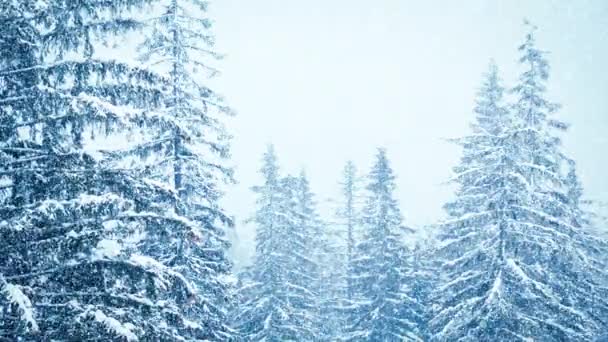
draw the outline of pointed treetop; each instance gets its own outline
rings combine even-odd
[[[540,50],[536,47],[536,39],[535,35],[537,27],[528,22],[523,23],[530,29],[526,34],[524,43],[517,48],[523,54],[518,61],[523,64],[526,63],[530,65],[530,70],[521,76],[525,78],[527,73],[533,73],[539,76],[545,82],[549,76],[549,64],[545,57],[548,52]]]
[[[265,177],[267,183],[274,182],[278,180],[279,174],[279,170],[278,161],[275,150],[274,145],[268,143],[266,151],[263,156],[263,163],[262,167],[260,171]]]
[[[381,147],[377,149],[376,159],[369,177],[382,183],[386,183],[385,187],[388,186],[391,188],[388,190],[394,190],[395,186],[396,187],[393,181],[396,178],[393,172],[388,159],[387,154],[386,148]],[[375,187],[377,186],[376,182],[372,182],[368,187]]]
[[[499,69],[495,60],[491,58],[488,65],[488,69],[485,75],[486,75],[486,81],[484,85],[491,85],[495,87],[493,88],[498,88],[502,89],[502,87],[500,87],[501,80],[499,76]]]
[[[357,174],[357,168],[355,164],[352,160],[348,160],[345,164],[342,173],[344,178],[339,184],[343,187],[343,191],[351,192],[358,188],[356,183],[360,180]]]
[[[490,101],[497,102],[502,100],[504,89],[502,85],[502,80],[499,75],[499,69],[497,65],[493,59],[489,61],[488,70],[484,74],[484,81],[478,95],[488,97]]]
[[[348,160],[345,165],[344,170],[346,173],[353,174],[356,172],[356,167],[355,163],[351,160]]]
[[[388,161],[387,152],[386,148],[382,147],[378,147],[377,150],[375,167],[380,168],[387,168],[388,166]]]
[[[488,69],[484,74],[484,80],[477,94],[476,104],[474,111],[476,114],[476,121],[470,125],[475,133],[486,133],[496,135],[506,126],[505,120],[507,120],[508,112],[502,102],[503,98],[504,90],[497,66],[494,60],[490,60]]]

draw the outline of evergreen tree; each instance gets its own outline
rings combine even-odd
[[[319,261],[324,261],[327,254],[326,242],[323,236],[323,226],[317,213],[313,194],[310,189],[307,177],[303,173],[300,177],[286,176],[281,180],[288,217],[285,240],[281,243],[288,260],[288,265],[285,284],[287,288],[290,324],[298,330],[292,339],[300,341],[313,341],[321,339],[321,331],[328,323],[319,319],[320,311],[328,311],[326,305],[319,297],[319,292],[323,290],[320,283]]]
[[[328,341],[333,341],[342,336],[345,331],[348,318],[348,309],[346,297],[346,290],[345,255],[343,241],[340,242],[341,234],[331,229],[333,226],[326,224],[321,224],[321,230],[314,238],[314,249],[316,258],[315,260],[318,265],[317,282],[315,289],[317,293],[318,311],[319,340]]]
[[[523,151],[520,162],[534,193],[526,199],[530,202],[518,208],[524,210],[521,216],[537,224],[539,229],[532,232],[542,236],[552,230],[555,236],[547,242],[538,238],[533,252],[518,260],[518,266],[531,278],[546,283],[548,287],[555,297],[545,299],[546,315],[537,331],[557,339],[569,338],[584,339],[606,329],[608,308],[606,297],[606,279],[600,251],[605,249],[604,244],[588,235],[587,220],[580,206],[582,187],[576,175],[575,163],[561,151],[561,139],[558,134],[567,130],[569,126],[553,117],[560,106],[545,100],[546,85],[549,75],[549,66],[544,53],[536,47],[534,32],[537,28],[533,26],[524,43],[519,49],[522,54],[520,62],[525,68],[519,79],[519,83],[512,91],[518,97],[513,109],[517,121],[515,137]],[[546,263],[544,272],[535,273],[530,266]],[[542,226],[551,229],[540,232]],[[556,321],[553,317],[557,315],[561,318]],[[536,255],[539,260],[530,260]]]
[[[526,68],[513,92],[518,98],[510,113],[502,101],[503,91],[495,67],[491,67],[478,97],[473,134],[457,141],[464,149],[461,164],[455,168],[455,181],[459,186],[455,200],[444,206],[452,218],[443,224],[438,255],[443,259],[434,315],[430,323],[433,340],[443,341],[462,340],[484,340],[505,341],[539,339],[550,341],[589,340],[602,326],[606,311],[605,288],[600,284],[602,266],[593,247],[597,245],[576,222],[580,222],[580,212],[575,199],[567,196],[571,189],[563,170],[569,161],[560,150],[560,141],[554,130],[565,130],[566,125],[550,117],[559,107],[544,99],[545,83],[548,77],[548,66],[543,53],[535,47],[534,36],[530,32],[520,50],[523,57],[519,60]]]
[[[335,216],[337,220],[335,230],[328,240],[331,256],[323,269],[329,272],[328,282],[332,287],[334,307],[332,315],[335,321],[333,331],[335,337],[343,336],[347,332],[352,306],[355,301],[353,284],[352,263],[356,242],[360,233],[359,206],[360,181],[355,164],[351,160],[345,164],[342,175],[343,179],[339,182],[341,196]]]
[[[419,340],[419,332],[414,320],[418,306],[414,298],[410,297],[406,276],[408,269],[406,262],[406,249],[402,241],[405,229],[402,225],[402,218],[394,192],[396,188],[394,175],[384,149],[379,149],[375,163],[369,175],[369,182],[366,189],[368,193],[362,215],[363,233],[362,240],[356,244],[356,255],[353,261],[354,287],[357,298],[351,321],[350,339],[373,341],[379,340],[386,341]]]
[[[356,167],[352,161],[348,161],[344,167],[343,174],[344,179],[341,184],[342,188],[343,202],[338,214],[339,218],[343,220],[346,228],[346,288],[346,298],[349,302],[353,300],[353,289],[352,278],[350,277],[353,260],[356,238],[357,228],[359,221],[357,204],[359,187]]]
[[[228,311],[233,299],[232,265],[227,256],[230,245],[225,231],[233,226],[232,218],[227,215],[219,203],[223,195],[220,187],[233,181],[233,170],[226,163],[230,156],[228,136],[221,120],[223,115],[231,113],[219,95],[203,84],[202,80],[218,73],[209,62],[220,58],[213,50],[214,39],[211,31],[211,21],[207,16],[207,2],[191,0],[154,0],[159,15],[147,20],[147,37],[139,48],[145,70],[157,76],[158,81],[150,86],[158,93],[157,101],[149,103],[133,122],[137,124],[142,138],[124,150],[111,153],[116,165],[124,164],[125,160],[131,160],[131,172],[166,189],[170,193],[166,201],[172,207],[161,209],[170,211],[176,220],[156,225],[150,234],[154,236],[143,248],[149,254],[162,261],[164,265],[184,275],[197,291],[184,313],[190,322],[183,333],[196,339],[227,340],[233,332],[228,325]]]
[[[432,292],[436,281],[438,267],[435,260],[433,244],[428,241],[423,240],[415,245],[415,247],[406,256],[406,265],[405,278],[404,282],[407,286],[407,292],[412,299],[412,309],[411,313],[412,321],[417,328],[418,335],[423,341],[428,341],[430,337],[429,334],[428,323],[431,318],[432,312],[430,306]]]
[[[155,173],[150,175],[170,185],[176,193],[175,210],[177,214],[186,216],[200,226],[203,241],[197,241],[186,234],[178,235],[176,245],[161,252],[166,256],[176,255],[169,264],[177,268],[198,286],[199,294],[189,316],[203,324],[205,334],[197,338],[222,340],[229,337],[231,329],[227,325],[227,311],[232,291],[230,279],[232,266],[226,254],[230,246],[225,230],[233,226],[232,220],[218,204],[222,196],[221,185],[233,182],[233,170],[225,164],[230,155],[228,138],[221,120],[223,114],[231,114],[230,110],[223,102],[222,98],[200,81],[202,77],[215,75],[217,71],[206,61],[220,58],[219,54],[213,52],[214,38],[211,32],[211,20],[206,17],[207,1],[189,0],[158,1],[163,9],[161,15],[151,19],[152,32],[141,47],[142,59],[148,63],[166,71],[167,77],[162,106],[145,126],[155,128],[155,135],[146,143],[137,147],[140,153],[150,149],[156,151]],[[172,179],[163,179],[167,173]],[[168,167],[168,172],[158,172]]]
[[[257,204],[258,208],[253,220],[256,225],[256,253],[254,263],[248,271],[243,287],[240,291],[243,301],[235,318],[244,340],[283,341],[287,340],[308,341],[318,340],[316,307],[317,301],[315,288],[318,279],[315,275],[317,266],[311,253],[314,249],[315,236],[314,231],[318,229],[313,207],[314,203],[306,179],[299,177],[280,177],[274,150],[271,145],[265,155],[261,172],[264,178],[264,184],[253,188],[258,197]]]
[[[278,245],[283,233],[281,226],[279,180],[280,182],[279,168],[273,146],[269,146],[263,158],[263,165],[260,172],[264,179],[264,183],[251,189],[257,194],[257,210],[252,220],[256,227],[255,245],[256,251],[253,265],[241,274],[241,287],[239,291],[239,298],[241,302],[234,316],[235,323],[239,330],[240,336],[245,340],[270,340],[279,338],[278,332],[281,321],[284,317],[285,300],[281,288],[282,277],[280,263],[282,259],[274,258],[273,253],[278,250]]]
[[[522,196],[518,191],[526,186],[525,179],[511,170],[515,142],[509,139],[506,132],[513,124],[513,119],[502,101],[504,89],[500,83],[496,66],[492,64],[479,93],[475,112],[478,118],[472,126],[473,134],[455,142],[463,146],[462,164],[454,168],[456,182],[459,186],[455,201],[446,204],[445,208],[451,219],[443,224],[438,253],[444,261],[439,273],[442,277],[436,289],[436,311],[430,325],[434,340],[486,339],[497,334],[486,321],[498,320],[495,311],[502,309],[498,304],[493,311],[482,311],[485,302],[500,301],[497,291],[502,284],[501,255],[504,249],[502,238],[507,220],[500,220],[501,215],[508,215],[502,207]]]
[[[82,0],[76,1],[1,2],[3,27],[0,42],[3,46],[0,64],[0,84],[7,84],[0,95],[1,160],[0,172],[3,182],[0,210],[1,257],[0,262],[1,281],[6,300],[2,301],[0,334],[7,339],[29,338],[27,333],[36,333],[35,340],[139,339],[182,339],[172,328],[181,321],[180,302],[165,297],[169,289],[189,298],[193,290],[182,276],[141,252],[137,245],[147,238],[146,233],[149,223],[160,219],[153,207],[167,197],[164,190],[98,161],[84,150],[85,134],[117,132],[127,124],[123,105],[139,106],[144,102],[154,102],[155,94],[138,85],[145,81],[156,81],[154,75],[115,60],[102,60],[94,58],[94,46],[106,37],[139,27],[138,22],[118,15],[142,6],[146,1],[99,2]],[[19,48],[8,48],[9,44],[16,44]]]
[[[30,120],[35,113],[32,102],[23,100],[23,89],[31,89],[37,86],[38,80],[36,72],[32,70],[26,71],[30,67],[38,64],[38,48],[34,45],[40,40],[40,36],[34,25],[32,18],[38,9],[30,4],[4,1],[0,3],[0,24],[3,28],[0,38],[0,171],[0,208],[4,209],[6,205],[15,202],[16,193],[14,188],[25,175],[12,171],[18,167],[18,163],[28,149],[27,142],[18,135],[18,119]],[[2,260],[0,272],[0,338],[6,340],[40,332],[31,301],[31,291],[12,280],[6,281],[5,275],[11,276],[9,266],[14,267],[17,275],[24,270],[19,264],[19,260],[11,260],[13,266]],[[9,216],[0,209],[0,232],[7,230],[6,220]],[[3,239],[0,243],[2,254],[7,253],[7,244],[10,240]],[[22,70],[10,73],[9,70]]]
[[[287,320],[288,306],[284,285],[285,271],[287,266],[286,259],[282,253],[280,246],[285,236],[285,227],[284,202],[280,188],[280,181],[279,168],[273,146],[269,146],[263,158],[263,165],[260,171],[264,179],[264,184],[252,188],[258,197],[256,201],[257,209],[252,220],[256,227],[256,251],[253,265],[242,275],[242,287],[238,290],[242,302],[234,319],[242,338],[246,340],[257,340],[278,341],[284,336],[288,336]]]

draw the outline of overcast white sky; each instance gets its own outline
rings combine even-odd
[[[253,230],[241,222],[253,212],[253,197],[248,187],[261,182],[257,172],[265,145],[271,142],[275,144],[284,171],[297,173],[304,166],[323,206],[328,206],[324,199],[335,195],[341,170],[346,159],[353,159],[362,171],[368,171],[376,146],[386,146],[398,177],[399,197],[407,223],[417,226],[432,223],[443,217],[441,207],[453,190],[443,184],[459,157],[459,150],[441,139],[466,134],[471,119],[474,96],[490,59],[495,58],[509,86],[518,75],[517,48],[524,36],[523,18],[527,18],[540,27],[537,36],[540,47],[551,52],[552,73],[550,83],[551,98],[564,106],[559,116],[574,125],[566,138],[566,150],[576,158],[588,197],[608,199],[608,133],[608,0],[554,1],[510,1],[462,0],[458,1],[364,0],[214,0],[211,5],[219,51],[228,55],[221,65],[223,73],[217,81],[219,90],[239,114],[228,123],[234,135],[233,158],[240,184],[228,190],[226,205],[239,221],[238,240],[235,245],[237,257],[242,261],[251,255]]]

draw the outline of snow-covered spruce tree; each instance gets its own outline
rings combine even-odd
[[[248,341],[311,341],[318,340],[315,301],[315,289],[317,278],[312,274],[316,266],[310,252],[314,250],[313,221],[314,216],[310,206],[312,198],[307,189],[307,184],[297,177],[280,177],[274,149],[271,146],[265,154],[261,172],[264,178],[264,184],[253,188],[258,197],[257,202],[258,208],[253,219],[256,226],[256,253],[254,263],[246,272],[247,276],[240,291],[240,296],[243,300],[235,316],[235,320],[242,338]]]
[[[338,216],[345,226],[346,250],[345,267],[346,279],[346,300],[349,302],[353,300],[353,291],[352,278],[350,277],[356,239],[359,224],[358,209],[357,205],[359,186],[356,166],[352,161],[348,161],[345,166],[343,172],[344,179],[341,184],[342,198],[343,202],[338,212]]]
[[[3,29],[0,35],[0,169],[0,207],[14,202],[17,195],[13,191],[15,184],[19,182],[19,175],[10,171],[14,163],[18,163],[21,153],[26,153],[27,147],[26,143],[18,133],[17,122],[23,119],[27,120],[36,113],[31,101],[20,99],[23,95],[23,90],[36,87],[38,83],[37,75],[34,70],[8,73],[8,70],[22,70],[38,64],[38,50],[35,45],[40,39],[39,34],[35,28],[32,18],[37,10],[32,4],[4,1],[0,5],[0,25]],[[19,336],[25,336],[29,333],[37,333],[39,329],[35,320],[30,298],[24,294],[27,289],[6,280],[5,275],[11,270],[3,268],[9,266],[6,261],[2,260],[3,267],[0,271],[0,339],[7,340]],[[2,225],[8,217],[7,213],[0,211],[0,230],[8,229]],[[3,248],[2,254],[6,253],[6,244],[12,241],[3,239],[0,244]],[[16,261],[16,269],[20,268]]]
[[[519,83],[512,91],[518,98],[513,108],[516,122],[514,136],[523,151],[519,162],[533,194],[527,198],[528,202],[516,207],[524,212],[515,215],[537,225],[537,230],[528,230],[535,235],[545,237],[544,233],[550,233],[554,238],[544,241],[539,237],[536,243],[522,243],[515,251],[516,264],[529,278],[548,285],[542,293],[548,297],[543,304],[547,313],[544,319],[537,316],[540,322],[534,326],[540,334],[558,339],[568,338],[582,340],[607,329],[608,306],[604,258],[605,244],[588,235],[587,219],[580,205],[582,187],[576,176],[575,163],[562,152],[559,134],[567,130],[567,125],[553,117],[559,106],[545,99],[546,85],[549,75],[549,66],[544,53],[536,47],[534,33],[537,28],[533,27],[519,49],[522,54],[520,61],[525,70],[520,76]],[[544,270],[536,273],[537,264],[543,265]],[[522,252],[527,246],[529,253]]]
[[[434,341],[487,339],[497,335],[491,323],[500,321],[501,305],[483,307],[487,303],[502,300],[496,291],[502,284],[502,272],[500,262],[504,248],[502,239],[510,215],[501,207],[526,195],[527,181],[513,170],[516,144],[508,135],[507,131],[513,126],[513,119],[503,102],[504,89],[500,83],[496,66],[492,63],[479,92],[475,109],[476,121],[472,126],[473,135],[455,141],[463,147],[462,163],[453,169],[456,174],[455,181],[459,186],[455,200],[444,206],[451,218],[441,228],[438,256],[444,261],[439,271],[441,278],[436,289],[435,305],[430,327]],[[505,319],[511,310],[504,310]]]
[[[315,243],[314,247],[315,257],[315,261],[318,265],[317,284],[315,287],[317,293],[319,340],[326,341],[334,341],[343,335],[348,317],[346,294],[345,262],[344,264],[345,255],[341,232],[335,230],[333,226],[322,222],[319,233],[314,238]]]
[[[278,161],[272,144],[264,154],[262,167],[259,171],[263,178],[263,184],[252,188],[258,197],[256,201],[257,209],[251,221],[256,225],[256,250],[253,265],[240,275],[242,285],[238,292],[241,302],[234,315],[234,321],[241,337],[245,340],[280,340],[287,311],[283,283],[285,268],[285,259],[280,253],[280,245],[285,233],[284,215],[280,187],[280,178]]]
[[[118,160],[127,156],[135,162],[132,171],[151,181],[157,182],[171,191],[174,215],[187,219],[195,231],[176,222],[172,225],[159,225],[154,233],[156,237],[146,249],[167,266],[184,275],[197,289],[196,297],[185,312],[193,324],[190,329],[193,338],[216,340],[230,339],[231,330],[227,324],[227,313],[233,286],[230,280],[232,266],[226,254],[230,246],[225,231],[233,225],[232,219],[225,213],[219,202],[222,196],[221,186],[233,181],[233,171],[227,164],[229,153],[228,137],[221,120],[223,115],[230,114],[229,108],[224,105],[221,98],[202,82],[205,78],[217,72],[208,61],[218,59],[219,55],[213,52],[213,37],[210,31],[211,22],[206,16],[207,2],[195,0],[156,0],[153,18],[148,19],[147,37],[139,49],[146,69],[162,76],[162,80],[153,86],[158,90],[160,105],[149,106],[145,114],[138,117],[143,139],[126,150],[115,153],[113,157]]]
[[[431,317],[432,312],[430,306],[432,292],[437,278],[437,271],[438,267],[435,259],[434,246],[430,241],[422,241],[416,243],[415,247],[406,254],[406,265],[405,278],[404,282],[407,287],[407,292],[412,299],[412,322],[417,326],[418,336],[424,341],[429,341],[429,334],[428,323]],[[429,227],[425,227],[422,229],[429,229]]]
[[[137,106],[145,102],[153,102],[157,95],[137,85],[145,80],[154,82],[154,75],[116,61],[94,59],[94,47],[99,38],[123,32],[138,26],[137,22],[122,18],[119,14],[141,5],[146,1],[97,2],[99,1],[2,2],[0,44],[17,44],[19,48],[2,49],[0,64],[0,84],[9,84],[2,91],[0,101],[2,195],[0,205],[0,277],[3,290],[1,334],[5,339],[68,340],[110,339],[131,340],[181,339],[173,327],[182,323],[180,307],[194,291],[182,276],[139,251],[138,244],[145,239],[149,222],[163,219],[153,207],[160,199],[168,197],[163,190],[117,169],[110,169],[85,152],[83,142],[86,133],[118,131],[124,123],[124,105]],[[183,301],[165,296],[168,290],[182,295]]]
[[[464,147],[462,161],[455,169],[455,181],[459,186],[455,200],[444,206],[451,218],[443,224],[438,256],[443,260],[433,318],[430,323],[432,340],[443,341],[463,340],[468,341],[486,340],[505,341],[540,339],[548,341],[589,340],[605,325],[606,309],[606,292],[602,265],[597,258],[598,244],[580,227],[580,212],[575,200],[567,196],[572,187],[563,172],[569,161],[561,151],[555,129],[564,130],[567,126],[551,117],[558,107],[544,99],[548,68],[543,52],[535,47],[534,36],[530,32],[521,48],[521,63],[525,68],[518,85],[512,90],[518,99],[510,112],[502,102],[503,88],[500,84],[495,66],[491,68],[480,91],[475,111],[477,116],[472,135],[455,141]]]
[[[294,228],[294,232],[300,232],[302,251],[298,257],[302,258],[309,263],[300,262],[296,264],[301,265],[300,276],[295,278],[294,282],[297,286],[309,290],[302,299],[306,303],[314,303],[313,307],[309,311],[309,318],[312,322],[316,336],[315,340],[328,341],[333,341],[341,336],[346,323],[345,310],[345,297],[346,293],[344,272],[343,251],[339,232],[331,229],[331,226],[322,220],[317,210],[317,203],[304,171],[297,179],[295,195],[296,200],[295,213],[298,219]]]
[[[326,329],[331,324],[320,319],[320,313],[330,314],[332,302],[330,298],[320,298],[319,293],[323,288],[324,284],[320,284],[319,261],[325,261],[328,256],[328,252],[326,240],[323,234],[324,227],[316,210],[316,205],[306,176],[302,173],[299,177],[287,176],[281,180],[281,189],[284,194],[286,212],[289,218],[285,237],[282,248],[288,260],[288,266],[285,277],[289,307],[289,320],[291,325],[299,329],[292,338],[299,341],[316,341],[329,336],[322,336],[322,332],[327,335],[331,332]],[[332,318],[327,315],[323,318]]]
[[[330,235],[327,240],[332,255],[328,264],[323,264],[323,271],[331,272],[329,282],[326,286],[331,285],[334,305],[334,336],[338,337],[346,334],[354,299],[352,281],[352,263],[355,246],[360,229],[359,215],[360,199],[360,179],[357,174],[356,166],[351,160],[345,164],[342,174],[342,178],[339,183],[340,187],[340,197],[335,215],[336,220],[334,230],[326,230]]]
[[[419,305],[408,293],[408,286],[405,282],[408,265],[405,258],[407,252],[402,240],[405,229],[402,225],[402,218],[394,192],[396,188],[395,178],[384,149],[379,149],[372,169],[368,177],[367,196],[362,215],[362,239],[357,243],[353,263],[353,283],[356,300],[350,322],[351,328],[345,339],[369,341],[385,341],[420,340],[418,328],[414,322]]]

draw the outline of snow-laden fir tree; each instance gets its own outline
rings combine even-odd
[[[304,259],[296,263],[302,265],[294,278],[293,282],[297,287],[309,290],[299,295],[301,297],[298,301],[311,305],[306,320],[313,323],[314,340],[328,341],[335,340],[343,330],[345,322],[344,311],[344,287],[342,283],[341,269],[342,265],[340,255],[342,254],[336,237],[330,226],[321,219],[317,210],[317,203],[306,176],[303,171],[294,181],[295,185],[295,207],[296,224],[293,229],[301,232],[298,236],[302,250],[298,257]]]
[[[430,323],[433,341],[476,341],[480,340],[511,341],[539,339],[545,341],[588,341],[605,326],[606,308],[606,291],[602,265],[598,257],[600,244],[589,236],[579,223],[581,213],[575,198],[570,198],[572,186],[564,172],[570,161],[562,153],[556,129],[562,132],[567,126],[552,117],[558,106],[545,99],[545,87],[549,69],[544,53],[535,47],[534,34],[530,32],[520,50],[522,55],[520,62],[525,69],[513,91],[518,100],[509,111],[502,101],[503,91],[495,66],[491,68],[479,93],[475,111],[477,115],[472,134],[456,141],[464,148],[460,165],[455,168],[455,181],[459,186],[455,200],[444,206],[451,218],[443,224],[438,256],[443,260],[439,285],[435,290],[434,316]]]
[[[318,340],[317,302],[315,289],[317,284],[316,270],[317,266],[311,251],[314,251],[316,215],[312,206],[312,196],[304,179],[297,177],[280,177],[274,148],[270,147],[264,155],[261,172],[265,183],[252,189],[258,195],[257,208],[253,221],[256,226],[256,252],[253,265],[247,270],[243,285],[239,292],[242,302],[235,316],[235,320],[242,338],[248,341],[313,341]]]
[[[303,173],[297,177],[288,175],[281,180],[281,189],[284,194],[286,213],[288,217],[285,240],[281,244],[288,261],[288,266],[285,277],[288,297],[289,312],[288,312],[290,323],[299,330],[292,338],[299,341],[315,341],[321,339],[321,330],[328,323],[319,319],[321,310],[328,312],[327,304],[331,305],[320,300],[319,293],[323,285],[319,283],[320,275],[318,262],[328,256],[328,252],[323,234],[323,225],[316,211],[316,205],[306,176]]]
[[[353,258],[356,239],[358,231],[359,219],[358,197],[359,187],[359,183],[356,166],[352,161],[348,161],[345,166],[343,172],[343,180],[341,184],[342,198],[343,202],[338,211],[338,216],[345,226],[346,250],[345,266],[346,294],[346,298],[348,302],[353,301],[353,290],[352,279],[350,275],[352,271]]]
[[[517,262],[521,270],[531,278],[546,283],[555,297],[550,296],[546,302],[547,319],[531,328],[556,338],[561,339],[569,333],[571,338],[582,340],[606,329],[608,308],[606,297],[605,257],[601,253],[605,248],[605,244],[588,235],[587,218],[581,207],[582,187],[576,175],[575,162],[562,153],[560,133],[567,131],[567,125],[553,117],[559,106],[545,99],[546,85],[549,75],[549,66],[545,57],[546,53],[536,47],[534,32],[536,28],[532,27],[519,49],[522,55],[520,61],[525,70],[520,76],[518,85],[511,90],[518,97],[513,109],[516,122],[514,136],[523,152],[519,163],[533,193],[525,204],[516,207],[524,212],[516,215],[536,224],[538,229],[549,228],[542,233],[552,232],[553,238],[544,241],[539,238],[536,244],[522,244],[534,251],[529,254],[525,253]],[[543,272],[537,273],[531,269],[543,261],[547,262]],[[531,230],[537,236],[546,236],[535,230]],[[535,254],[541,260],[531,260]],[[556,315],[560,316],[559,320],[554,319]],[[542,324],[550,323],[548,327]]]
[[[232,303],[231,263],[226,254],[230,246],[225,232],[234,224],[219,203],[223,194],[221,188],[224,184],[233,182],[233,171],[227,164],[229,156],[229,145],[222,118],[231,112],[221,98],[203,82],[217,72],[211,63],[221,56],[213,51],[214,38],[211,32],[211,21],[207,16],[207,2],[191,0],[157,0],[151,18],[147,19],[146,38],[139,48],[143,67],[150,72],[159,75],[159,82],[150,86],[158,91],[157,101],[144,108],[144,112],[136,116],[141,138],[127,149],[111,153],[118,166],[124,164],[124,160],[131,161],[131,171],[141,177],[164,187],[169,191],[173,215],[189,222],[186,226],[179,220],[158,224],[151,234],[156,237],[144,246],[147,253],[162,261],[164,265],[184,275],[196,288],[196,294],[185,311],[191,323],[187,330],[192,338],[216,340],[230,339],[231,330],[228,326],[228,308]]]
[[[431,317],[432,312],[429,304],[433,290],[437,277],[437,263],[434,257],[435,255],[434,245],[430,240],[423,239],[416,243],[414,247],[406,255],[406,263],[405,278],[404,282],[407,287],[407,292],[412,299],[412,322],[416,325],[419,338],[424,341],[429,340],[429,334],[428,323]],[[432,229],[427,226],[421,229]]]
[[[236,309],[234,316],[234,321],[241,337],[245,340],[280,340],[286,315],[286,301],[283,286],[285,259],[282,255],[278,255],[280,242],[285,234],[285,228],[280,187],[280,178],[278,161],[273,146],[269,146],[263,157],[262,167],[259,171],[263,178],[263,184],[252,188],[257,195],[256,204],[257,209],[251,221],[255,224],[256,230],[255,245],[255,258],[252,266],[241,274],[241,286],[239,292],[240,305]]]
[[[232,113],[218,94],[204,84],[204,80],[219,73],[211,64],[222,56],[213,51],[214,37],[211,32],[211,21],[207,16],[208,1],[192,0],[155,0],[156,6],[160,7],[158,15],[148,19],[151,32],[140,47],[141,59],[148,68],[159,72],[165,76],[164,82],[160,85],[162,106],[153,110],[142,122],[149,130],[154,129],[154,136],[135,148],[142,154],[161,151],[153,166],[159,178],[166,178],[165,171],[170,168],[169,179],[163,179],[166,183],[170,183],[178,195],[176,210],[189,216],[199,216],[203,222],[215,227],[218,221],[232,224],[217,203],[221,193],[218,189],[221,183],[233,181],[231,168],[225,165],[230,154],[229,141],[222,119]]]
[[[31,116],[36,115],[32,101],[23,100],[24,89],[34,89],[38,84],[37,73],[29,68],[39,63],[39,52],[35,45],[40,42],[40,36],[34,25],[32,18],[36,14],[37,8],[31,4],[3,1],[0,5],[0,24],[3,28],[0,37],[0,168],[0,208],[4,209],[7,205],[20,201],[16,200],[17,194],[14,189],[24,175],[11,171],[19,166],[10,166],[20,159],[20,151],[27,149],[27,143],[18,133],[18,120],[31,120]],[[9,266],[6,260],[2,260],[3,269],[0,269],[0,337],[4,340],[39,332],[39,328],[35,319],[30,297],[31,293],[26,294],[27,289],[5,278]],[[3,232],[9,228],[3,224],[10,215],[4,210],[0,210],[0,228]],[[4,238],[0,243],[2,254],[7,255],[7,244],[12,242]],[[17,274],[23,271],[17,263]],[[9,72],[9,70],[23,70],[19,72]]]
[[[328,279],[325,285],[326,290],[321,292],[321,296],[328,296],[332,298],[333,306],[332,312],[333,320],[332,324],[333,336],[337,337],[342,336],[346,332],[354,299],[352,281],[352,263],[356,241],[360,232],[359,212],[360,208],[360,181],[355,164],[351,161],[347,161],[343,169],[342,178],[339,183],[340,189],[340,195],[335,215],[336,221],[332,230],[327,229],[327,246],[330,250],[331,255],[323,265],[322,270],[327,273]]]
[[[357,242],[352,266],[354,295],[357,300],[352,311],[349,333],[344,337],[349,340],[366,341],[387,341],[420,340],[418,328],[415,323],[420,304],[409,293],[411,284],[406,284],[406,275],[409,271],[406,257],[408,252],[403,243],[405,228],[402,224],[403,219],[394,193],[396,189],[395,177],[384,149],[379,149],[373,166],[368,178],[367,195],[362,214],[362,240]]]
[[[337,231],[330,224],[322,224],[319,232],[314,241],[315,260],[318,265],[317,283],[315,287],[318,296],[317,300],[318,304],[318,316],[319,340],[328,341],[333,341],[340,337],[344,333],[348,318],[348,310],[346,297],[345,256],[341,232]]]
[[[441,278],[435,291],[437,297],[430,326],[435,341],[487,339],[497,334],[491,324],[500,321],[500,305],[493,306],[493,301],[502,301],[497,292],[502,285],[503,272],[500,263],[504,249],[502,238],[510,215],[502,207],[524,195],[527,181],[512,169],[514,165],[515,141],[509,137],[507,132],[513,125],[513,119],[503,102],[504,89],[500,83],[496,66],[492,64],[479,93],[475,109],[476,121],[472,126],[473,135],[456,141],[463,146],[462,164],[454,168],[458,189],[455,200],[444,206],[451,218],[443,224],[438,253],[444,261],[439,271]],[[505,310],[503,314],[508,315],[510,310]]]
[[[105,37],[124,32],[139,26],[137,22],[119,15],[147,2],[137,0],[106,2],[82,1],[2,2],[0,42],[3,46],[0,64],[0,84],[4,84],[0,101],[2,195],[0,199],[0,282],[2,290],[0,335],[5,339],[66,340],[112,339],[129,340],[181,340],[174,327],[185,324],[180,309],[195,292],[182,275],[139,251],[139,244],[149,238],[146,234],[150,224],[172,218],[161,215],[155,206],[168,197],[165,190],[98,161],[85,151],[83,143],[86,134],[117,132],[127,123],[130,111],[122,106],[138,107],[143,103],[153,103],[157,94],[140,83],[158,81],[154,75],[115,60],[101,60],[94,57],[94,46]],[[180,299],[166,293],[180,293]]]

